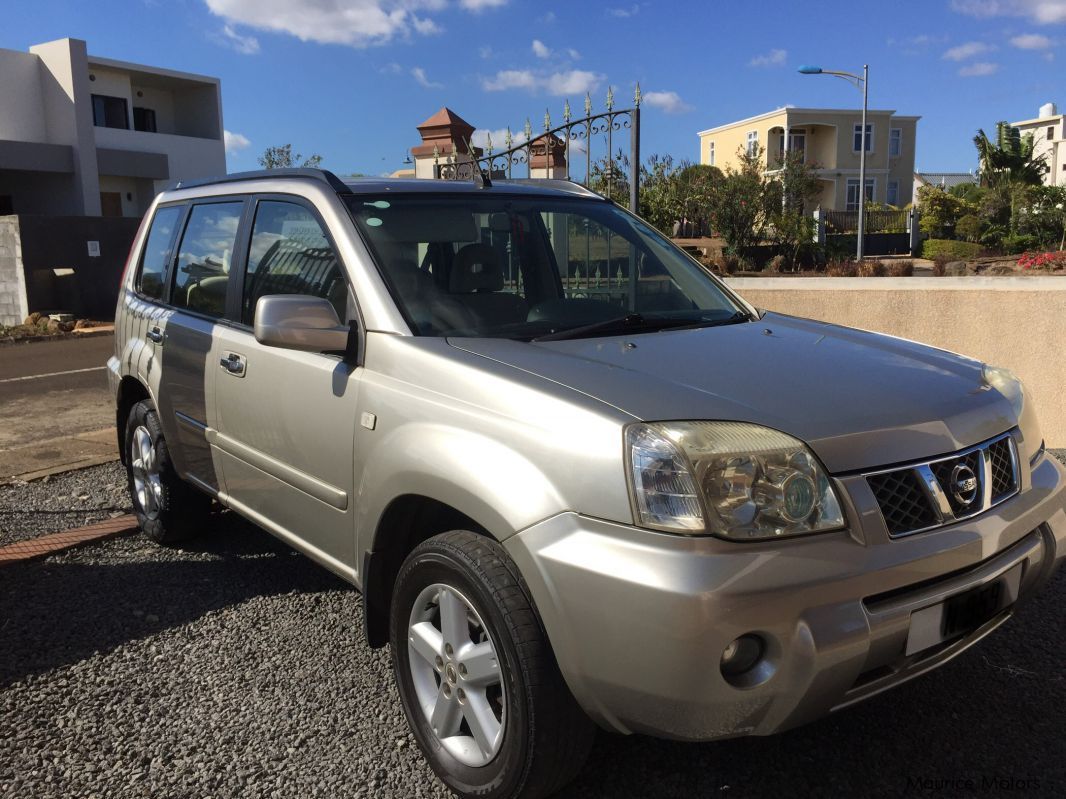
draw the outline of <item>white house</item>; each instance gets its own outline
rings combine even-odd
[[[1066,186],[1066,115],[1058,113],[1055,103],[1048,103],[1040,107],[1037,118],[1010,123],[1012,127],[1017,128],[1022,135],[1032,134],[1034,138],[1034,154],[1038,156],[1043,155],[1049,170],[1044,177],[1044,184],[1052,186]]]
[[[84,216],[141,216],[159,189],[171,180],[224,174],[226,169],[219,79],[88,55],[85,41],[67,38],[33,46],[28,52],[0,49],[0,214],[34,214]]]

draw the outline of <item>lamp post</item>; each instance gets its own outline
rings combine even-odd
[[[825,70],[815,66],[801,66],[798,71],[802,74],[809,75],[830,75],[846,80],[862,92],[863,98],[861,125],[860,167],[858,198],[858,229],[856,255],[858,260],[862,260],[864,253],[865,208],[866,161],[867,141],[868,78],[868,65],[864,65],[862,76],[847,72],[830,70]]]

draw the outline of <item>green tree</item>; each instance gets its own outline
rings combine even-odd
[[[288,168],[296,167],[313,168],[319,167],[323,159],[319,154],[313,154],[305,159],[300,153],[293,153],[292,144],[285,144],[280,146],[268,147],[258,159],[259,164],[265,169]]]
[[[747,259],[752,248],[763,240],[770,216],[764,177],[764,149],[756,146],[751,153],[742,148],[738,151],[739,167],[726,167],[721,180],[717,182],[709,197],[708,214],[712,226],[725,241],[725,254],[741,260]]]
[[[979,129],[973,140],[980,162],[982,184],[994,188],[1009,184],[1039,185],[1049,168],[1044,157],[1035,154],[1034,138],[1032,132],[1022,136],[1018,129],[1001,120],[997,125],[997,136],[995,144],[991,141],[983,129]]]
[[[765,203],[767,210],[767,237],[775,244],[789,269],[795,269],[800,252],[813,241],[816,223],[812,215],[806,212],[807,208],[821,192],[821,184],[815,171],[816,165],[806,163],[803,152],[789,151],[778,163],[778,169],[767,181],[765,187]]]

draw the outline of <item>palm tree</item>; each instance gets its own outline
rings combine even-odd
[[[982,184],[995,188],[1005,185],[1040,185],[1048,167],[1043,155],[1034,155],[1034,139],[1031,133],[1021,136],[1019,130],[1000,120],[997,124],[997,140],[994,145],[983,129],[979,129],[973,140],[979,156],[981,179]]]

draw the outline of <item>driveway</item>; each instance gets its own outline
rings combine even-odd
[[[118,539],[37,562],[0,568],[0,797],[440,797],[447,796],[421,758],[398,707],[387,650],[369,650],[363,642],[361,597],[339,579],[252,526],[224,513],[205,536],[183,549],[161,549],[139,536]],[[601,734],[584,772],[565,797],[706,797],[968,795],[1062,796],[1066,790],[1066,740],[1062,718],[1066,702],[1066,574],[1060,573],[1043,594],[1023,607],[1006,626],[940,670],[835,716],[775,737],[692,744]]]

